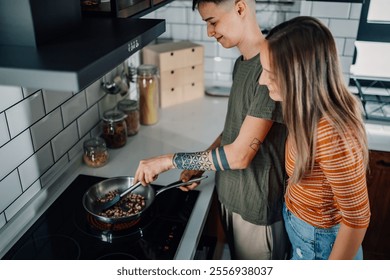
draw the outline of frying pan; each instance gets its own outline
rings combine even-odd
[[[146,187],[141,186],[130,193],[142,195],[145,199],[145,207],[137,213],[123,217],[107,217],[100,215],[98,200],[103,197],[111,191],[117,191],[121,192],[125,190],[130,186],[133,185],[134,177],[126,176],[122,177],[116,177],[107,179],[97,183],[90,187],[83,195],[82,202],[85,210],[97,219],[103,222],[112,224],[122,222],[127,222],[138,219],[152,204],[156,196],[167,190],[196,182],[207,178],[207,176],[192,179],[187,182],[183,182],[180,180],[172,183],[156,191],[151,185],[145,186]]]

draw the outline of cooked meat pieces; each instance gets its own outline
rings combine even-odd
[[[99,214],[99,215],[110,218],[118,218],[125,217],[137,214],[144,208],[146,204],[145,201],[145,197],[139,194],[130,193],[114,206],[106,210]],[[118,191],[111,191],[97,201],[99,203],[104,203],[113,199],[118,193]]]

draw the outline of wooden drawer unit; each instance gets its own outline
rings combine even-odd
[[[142,56],[143,64],[153,64],[158,66],[160,74],[160,107],[166,107],[180,103],[189,101],[203,96],[204,92],[204,49],[202,45],[196,44],[189,41],[184,41],[180,42],[173,42],[147,46],[142,49]]]
[[[390,152],[377,151],[371,150],[370,153],[370,160],[369,169],[367,176],[367,185],[371,211],[371,216],[370,223],[363,241],[363,251],[364,259],[377,260],[375,259],[390,260],[390,179]]]

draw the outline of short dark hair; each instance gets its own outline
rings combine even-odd
[[[192,10],[195,10],[199,5],[199,4],[203,3],[207,3],[208,2],[213,3],[217,5],[218,5],[223,2],[228,1],[226,0],[193,0]]]

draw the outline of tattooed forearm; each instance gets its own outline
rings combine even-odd
[[[250,145],[250,149],[251,148],[255,151],[257,152],[259,150],[262,143],[262,141],[256,138],[255,137]]]
[[[194,170],[207,171],[212,170],[212,164],[210,161],[208,157],[209,151],[203,151],[205,152],[183,153],[178,153],[174,154],[173,161],[174,166],[179,169],[188,170]]]

